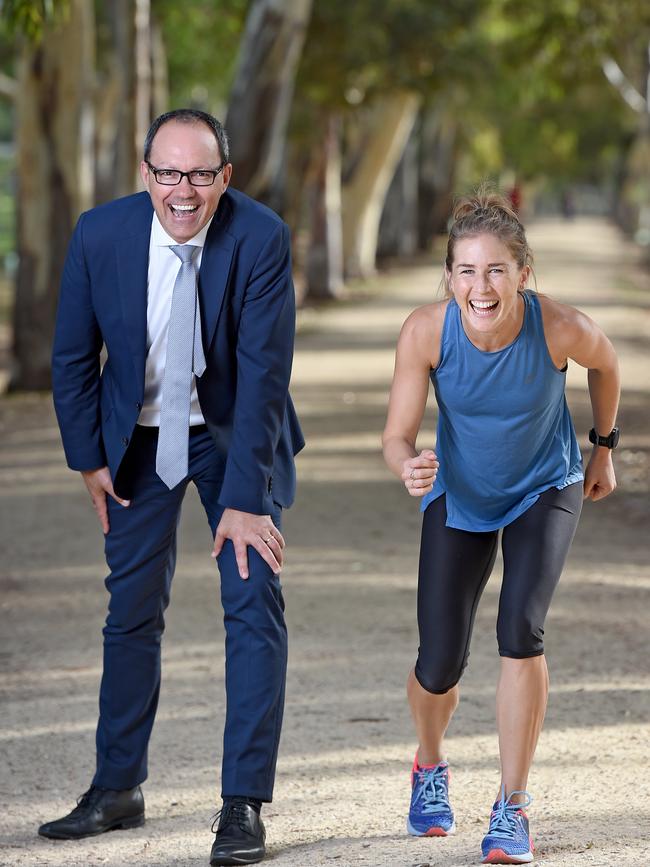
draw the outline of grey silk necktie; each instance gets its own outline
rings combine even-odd
[[[182,262],[174,284],[169,325],[165,369],[163,381],[158,444],[156,458],[156,473],[171,490],[187,475],[191,384],[193,371],[196,376],[201,376],[206,367],[201,337],[200,313],[197,295],[197,274],[192,258],[198,247],[191,245],[169,246]]]

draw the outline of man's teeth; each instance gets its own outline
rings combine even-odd
[[[175,205],[171,205],[172,210],[177,211],[184,213],[188,213],[197,210],[198,206],[194,205],[181,205],[177,204]]]

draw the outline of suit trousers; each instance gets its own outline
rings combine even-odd
[[[218,503],[224,468],[206,428],[190,429],[188,477],[170,491],[155,473],[157,428],[136,428],[119,475],[124,498],[132,499],[128,509],[108,498],[110,529],[105,538],[105,554],[110,573],[105,582],[110,598],[104,634],[104,665],[100,691],[95,786],[119,790],[134,787],[147,778],[147,749],[159,698],[161,641],[176,559],[176,536],[183,497],[190,480],[197,486],[213,537],[224,509]],[[278,577],[252,547],[248,549],[250,578],[240,579],[231,540],[227,540],[218,558],[225,629],[226,707],[222,770],[222,797],[241,795],[271,801],[284,703],[287,655],[287,635],[281,586]],[[281,513],[279,505],[271,519],[279,528]]]

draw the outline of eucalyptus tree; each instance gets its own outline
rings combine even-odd
[[[330,228],[332,237],[342,236],[345,277],[367,276],[374,271],[380,218],[389,185],[403,153],[423,102],[442,102],[455,86],[457,78],[465,78],[463,59],[474,39],[472,28],[482,6],[474,0],[461,0],[453,4],[433,4],[425,0],[363,0],[353,3],[335,2],[315,5],[299,72],[292,128],[294,164],[298,169],[294,184],[293,214],[305,212],[296,203],[296,196],[307,191],[312,206],[311,235],[322,245],[326,235],[322,232],[323,215],[331,228],[340,220],[342,225],[340,233]],[[311,257],[324,264],[325,270],[316,270],[307,294],[326,294],[333,281],[327,272],[328,256],[321,250]],[[326,170],[330,160],[340,164],[341,194],[333,192],[337,173]],[[335,147],[332,140],[332,128],[342,130]]]
[[[31,3],[18,1],[8,5],[4,12],[17,37],[15,124],[17,194],[16,201],[16,248],[18,256],[13,321],[13,366],[9,386],[24,389],[42,389],[50,387],[50,351],[59,281],[68,240],[77,214],[93,203],[93,122],[94,6],[81,0],[65,2]]]
[[[524,177],[553,177],[557,185],[584,180],[603,187],[618,178],[618,201],[632,198],[650,203],[649,177],[650,173],[648,95],[650,28],[650,6],[643,0],[629,0],[621,5],[599,0],[576,1],[550,0],[492,0],[489,11],[491,38],[492,75],[479,94],[485,109],[480,119],[474,113],[473,122],[484,131],[488,123],[497,134],[501,163],[517,166]]]
[[[18,256],[13,321],[13,366],[9,387],[28,390],[49,388],[51,343],[59,285],[67,244],[78,215],[98,201],[134,191],[138,153],[152,114],[166,102],[159,74],[152,67],[163,65],[156,28],[152,25],[150,0],[119,0],[107,5],[78,0],[12,0],[3,6],[3,22],[15,36],[13,79],[5,73],[4,83],[15,80],[16,226],[16,251]]]

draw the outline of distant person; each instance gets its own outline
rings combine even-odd
[[[110,597],[104,635],[104,663],[96,744],[96,771],[90,786],[70,814],[39,827],[42,837],[75,839],[144,824],[142,783],[147,777],[147,751],[160,691],[160,647],[176,558],[176,529],[188,483],[195,483],[208,519],[221,578],[221,597],[225,618],[225,678],[227,701],[221,784],[223,801],[210,860],[211,865],[250,864],[265,857],[265,831],[260,815],[261,803],[271,800],[283,710],[287,653],[284,605],[279,579],[285,543],[280,528],[282,507],[292,505],[295,483],[293,456],[304,444],[288,391],[294,340],[294,301],[288,228],[272,211],[229,187],[232,171],[226,134],[219,121],[204,112],[182,109],[159,116],[147,133],[140,173],[146,190],[82,214],[69,247],[62,281],[53,352],[54,400],[68,465],[82,474],[104,533]],[[108,356],[100,372],[102,345]]]
[[[449,234],[445,267],[446,299],[415,310],[406,320],[399,339],[383,445],[386,462],[414,497],[422,497],[423,520],[418,587],[419,655],[408,680],[408,697],[419,742],[412,770],[412,794],[407,829],[414,836],[446,836],[456,829],[448,795],[449,771],[442,740],[459,700],[459,681],[467,662],[477,604],[494,565],[500,533],[504,564],[497,629],[501,669],[496,695],[501,781],[482,846],[483,863],[525,863],[534,859],[525,810],[532,799],[525,789],[547,702],[548,676],[543,643],[544,621],[576,529],[584,497],[600,500],[616,488],[611,453],[620,436],[615,424],[619,395],[618,362],[611,343],[595,323],[579,311],[528,289],[532,258],[523,226],[506,198],[484,191],[457,201]],[[584,471],[565,397],[565,374],[569,358],[589,370],[589,387],[594,423],[589,437],[594,446]],[[415,445],[426,404],[429,377],[433,381],[439,413],[436,449],[417,451]]]
[[[563,217],[567,220],[573,220],[575,216],[575,203],[573,195],[571,191],[566,189],[562,192],[561,201],[561,208]]]

